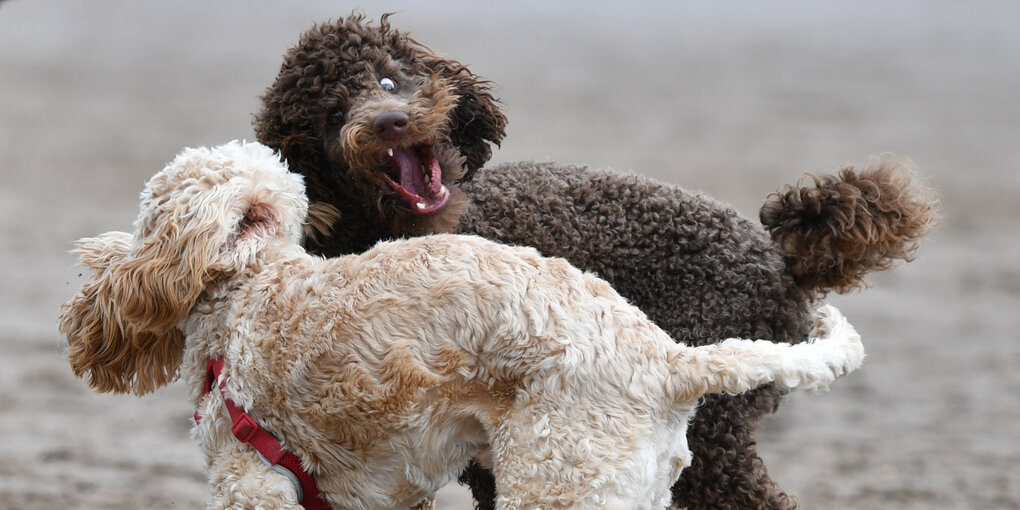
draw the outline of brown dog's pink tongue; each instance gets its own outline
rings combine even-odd
[[[417,155],[414,151],[403,147],[397,147],[393,149],[392,158],[398,169],[399,173],[399,183],[403,188],[409,192],[419,196],[425,196],[425,182],[422,167]]]
[[[388,151],[389,157],[384,175],[390,186],[398,195],[416,214],[431,214],[443,209],[450,197],[449,191],[442,183],[442,170],[438,161],[431,153],[431,147],[424,146],[417,149],[402,147],[394,147]]]

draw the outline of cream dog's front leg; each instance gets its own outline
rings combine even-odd
[[[290,478],[273,470],[263,462],[253,448],[239,444],[225,452],[219,459],[210,461],[210,483],[212,487],[212,494],[207,505],[207,510],[268,510],[272,509],[295,510],[304,510],[299,503],[299,496],[296,482]],[[430,495],[410,510],[435,510],[435,496]]]
[[[302,510],[299,500],[297,489],[291,479],[271,469],[260,460],[255,450],[247,445],[239,443],[225,449],[222,454],[210,459],[209,474],[212,493],[207,505],[208,510],[255,510],[268,509]]]

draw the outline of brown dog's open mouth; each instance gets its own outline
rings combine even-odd
[[[384,176],[391,187],[413,212],[421,214],[431,214],[443,208],[449,199],[449,191],[442,183],[442,171],[437,160],[433,155],[431,144],[426,142],[407,147],[400,146],[390,149],[384,159]]]

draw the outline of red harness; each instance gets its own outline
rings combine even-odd
[[[305,508],[311,510],[330,510],[331,506],[322,498],[313,476],[304,469],[299,458],[291,452],[285,450],[279,441],[274,436],[264,429],[245,411],[228,398],[224,390],[224,384],[222,380],[219,385],[220,392],[232,422],[231,432],[240,442],[249,444],[256,450],[263,461],[273,470],[291,479],[297,487],[300,504]],[[223,358],[207,360],[207,377],[203,396],[211,392],[221,373],[224,363]],[[197,411],[194,416],[196,423],[201,419]]]

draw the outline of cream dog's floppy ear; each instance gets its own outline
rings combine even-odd
[[[60,330],[68,339],[70,364],[78,377],[86,377],[93,389],[103,392],[129,392],[142,395],[175,380],[184,351],[184,338],[177,326],[188,314],[207,285],[221,269],[213,268],[214,248],[202,243],[211,240],[204,229],[189,228],[177,214],[170,214],[150,223],[155,229],[137,237],[117,231],[79,241],[76,251],[84,264],[93,269],[92,277],[74,298],[62,307]],[[144,216],[139,221],[140,229],[145,223]]]
[[[200,177],[201,166],[189,164],[200,158],[185,159],[182,155],[148,181],[144,191],[135,233],[112,232],[78,241],[76,250],[82,263],[93,270],[93,274],[73,299],[63,305],[59,327],[67,339],[69,363],[77,376],[86,378],[93,389],[102,392],[145,394],[173,381],[177,376],[184,349],[184,336],[176,326],[190,311],[207,284],[217,272],[209,267],[216,248],[209,245],[225,235],[215,215],[192,199],[198,190],[207,191],[215,184],[181,186],[184,179]]]
[[[68,358],[75,375],[86,378],[93,389],[104,392],[145,394],[175,379],[183,355],[184,336],[176,327],[152,328],[158,321],[138,321],[125,312],[131,310],[135,316],[140,308],[151,307],[139,303],[147,301],[146,283],[138,262],[131,263],[132,235],[121,232],[111,232],[101,236],[80,240],[76,251],[84,264],[93,269],[93,274],[76,296],[62,306],[59,327],[69,343]]]
[[[297,245],[308,205],[300,178],[289,173],[273,150],[261,145],[234,142],[212,149],[187,149],[146,183],[134,235],[118,232],[81,240],[76,251],[94,274],[75,297],[63,306],[59,328],[69,342],[69,361],[76,375],[86,378],[94,390],[144,394],[171,382],[177,375],[184,351],[184,338],[177,325],[187,317],[209,284],[218,276],[245,268],[269,244]]]

